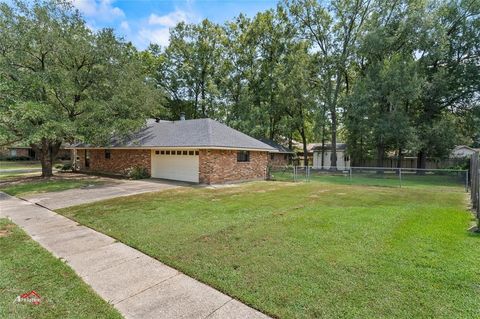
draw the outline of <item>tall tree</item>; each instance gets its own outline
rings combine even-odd
[[[217,114],[223,110],[217,106],[221,103],[220,99],[219,84],[222,80],[221,67],[222,45],[224,38],[224,32],[221,27],[206,19],[198,24],[190,24],[180,23],[170,30],[170,42],[164,53],[164,59],[159,66],[158,75],[163,84],[173,102],[170,107],[191,105],[191,107],[183,110],[191,118],[207,117],[218,118],[223,115]]]
[[[365,22],[371,11],[370,0],[334,0],[327,7],[315,0],[287,0],[286,4],[293,20],[301,34],[312,41],[321,58],[317,60],[321,65],[322,73],[318,75],[323,78],[324,90],[324,98],[330,112],[331,122],[331,141],[332,145],[331,168],[335,170],[337,165],[337,155],[336,148],[337,138],[339,101],[344,90],[349,88],[348,69],[352,56],[355,52],[357,41],[363,31]]]
[[[473,107],[479,101],[480,80],[480,2],[473,0],[463,0],[436,3],[432,4],[422,35],[418,51],[420,69],[427,82],[422,93],[421,102],[416,119],[421,144],[417,158],[417,164],[419,168],[425,168],[427,156],[446,156],[456,141],[452,134],[445,134],[440,127],[447,128],[453,125],[450,114],[463,114],[463,111],[473,112]],[[449,139],[449,143],[445,143],[445,137]],[[433,148],[431,143],[437,143]],[[445,126],[446,122],[451,125]]]
[[[79,140],[91,143],[103,143],[113,135],[121,136],[129,133],[144,124],[145,118],[161,109],[162,96],[152,86],[142,73],[135,49],[130,45],[119,41],[110,29],[102,30],[96,33],[87,28],[85,22],[68,1],[53,1],[16,2],[12,5],[0,3],[0,82],[5,85],[0,85],[0,137],[3,143],[19,141],[29,144],[39,154],[42,165],[42,177],[52,176],[52,164],[62,143],[72,143]]]

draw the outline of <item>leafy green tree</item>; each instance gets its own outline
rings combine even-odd
[[[451,128],[454,122],[450,115],[463,117],[475,115],[475,105],[478,105],[480,88],[480,1],[464,0],[432,3],[422,31],[419,32],[420,38],[417,55],[419,56],[419,69],[426,81],[426,85],[422,91],[421,102],[417,110],[415,122],[418,128],[419,139],[423,146],[418,151],[417,162],[418,168],[425,168],[427,156],[432,156],[436,157],[448,155],[456,140],[454,134],[446,134],[452,132]],[[448,139],[449,143],[445,143]]]
[[[301,35],[306,37],[315,44],[314,48],[318,51],[318,57],[320,82],[324,87],[323,102],[327,105],[330,113],[332,153],[331,158],[331,166],[335,171],[337,164],[336,144],[337,140],[339,102],[349,85],[348,70],[356,49],[357,41],[363,32],[365,23],[370,15],[372,6],[370,0],[333,0],[327,6],[315,0],[292,0],[285,2],[291,17]]]
[[[221,68],[222,46],[225,37],[223,29],[205,18],[200,24],[192,24],[180,23],[170,30],[170,43],[163,53],[162,60],[157,71],[157,78],[169,95],[169,106],[174,113],[185,112],[191,118],[205,117],[220,118],[222,110],[219,88],[219,84],[222,80]]]
[[[93,32],[86,27],[84,20],[68,1],[53,1],[16,2],[12,5],[0,3],[0,89],[0,137],[3,144],[19,141],[29,144],[39,155],[42,165],[42,177],[52,176],[52,164],[62,143],[73,143],[77,141],[100,144],[115,136],[123,136],[142,126],[146,117],[162,112],[162,95],[145,76],[136,51],[132,46],[118,40],[110,29]]]

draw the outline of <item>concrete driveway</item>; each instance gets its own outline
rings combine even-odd
[[[186,183],[162,180],[149,179],[147,180],[126,180],[107,178],[101,177],[102,184],[89,186],[57,192],[44,193],[28,195],[20,197],[30,202],[38,204],[52,210],[94,202],[117,197],[126,196],[144,193],[161,191],[190,185]]]

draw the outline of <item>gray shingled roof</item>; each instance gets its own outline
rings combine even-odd
[[[337,150],[345,150],[347,148],[347,144],[343,143],[337,143],[336,146]],[[320,145],[317,145],[311,150],[316,151],[321,151],[322,149],[321,143]],[[325,143],[325,150],[330,150],[332,149],[332,145],[331,143],[327,143],[326,145]]]
[[[274,141],[267,139],[262,138],[260,141],[278,150],[279,153],[289,153],[293,154],[296,153],[292,150]]]
[[[274,152],[277,150],[262,142],[236,130],[214,120],[206,118],[207,119],[200,119],[173,121],[162,121],[148,120],[146,127],[135,133],[126,140],[118,141],[114,141],[109,145],[105,146],[110,148],[123,147],[187,147],[210,148],[256,149]],[[78,144],[76,148],[84,148],[89,146],[84,144]]]

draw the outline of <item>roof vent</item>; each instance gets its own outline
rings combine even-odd
[[[181,112],[180,115],[180,120],[183,121],[185,120],[185,112]]]

